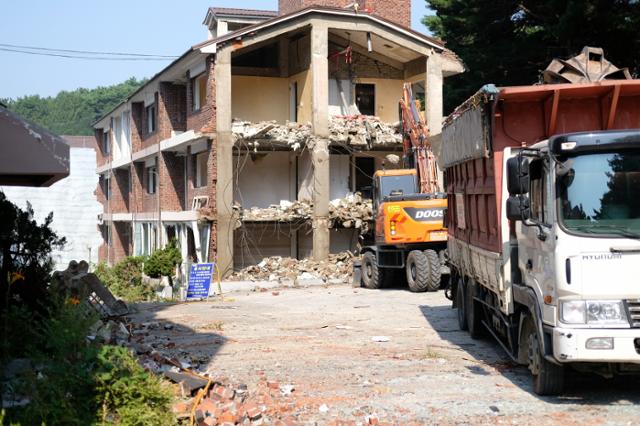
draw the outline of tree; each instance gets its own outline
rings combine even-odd
[[[47,217],[42,225],[38,225],[33,217],[33,211],[30,205],[23,211],[6,199],[4,193],[0,192],[0,314],[9,303],[17,297],[28,305],[33,307],[44,298],[53,268],[51,253],[53,249],[62,247],[65,243],[65,239],[59,237],[51,230],[52,214]]]
[[[538,82],[541,73],[554,57],[569,57],[580,52],[585,45],[604,48],[607,59],[620,67],[629,67],[633,74],[640,70],[640,33],[636,30],[640,25],[640,1],[634,0],[426,0],[436,15],[424,17],[423,22],[436,36],[446,41],[446,46],[460,56],[468,68],[467,73],[447,79],[445,93],[445,111],[450,112],[485,84],[492,83],[501,86],[530,84]]]
[[[91,89],[80,88],[73,91],[61,91],[57,96],[44,98],[37,95],[32,95],[19,98],[15,100],[7,99],[3,100],[7,107],[23,117],[40,125],[57,134],[68,135],[93,135],[92,123],[119,104],[123,100],[147,81],[146,79],[138,80],[132,77],[124,82],[116,85]]]

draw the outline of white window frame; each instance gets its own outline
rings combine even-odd
[[[195,187],[198,188],[205,187],[208,183],[208,153],[207,151],[195,154],[196,161],[195,174],[196,172]]]
[[[109,155],[110,153],[110,131],[109,129],[105,129],[103,130],[102,139],[102,143],[103,151],[105,155]]]
[[[192,92],[192,111],[194,112],[198,111],[202,109],[203,105],[206,101],[206,99],[200,99],[200,82],[204,80],[204,84],[206,85],[206,73],[201,73],[201,74],[192,78],[192,86],[191,84]]]
[[[147,134],[151,134],[155,132],[157,127],[156,118],[157,111],[156,110],[156,103],[152,103],[145,107],[146,122],[146,126]]]
[[[157,191],[157,165],[152,165],[145,168],[146,178],[146,189],[148,194],[155,194]]]

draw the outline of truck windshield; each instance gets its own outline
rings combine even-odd
[[[615,153],[600,153],[583,155],[568,159],[564,164],[563,171],[558,176],[558,187],[560,202],[560,219],[567,230],[585,234],[599,234],[635,238],[640,237],[640,160],[640,151],[626,151]]]
[[[384,197],[392,195],[398,195],[415,194],[417,191],[416,175],[400,175],[398,176],[382,176],[380,183],[380,193],[381,197]]]

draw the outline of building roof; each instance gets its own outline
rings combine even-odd
[[[445,50],[444,43],[442,40],[428,36],[412,29],[379,16],[374,13],[369,13],[365,11],[357,11],[350,9],[339,8],[323,6],[312,6],[283,15],[277,16],[224,35],[220,37],[195,45],[194,48],[202,48],[214,44],[221,44],[245,35],[254,33],[261,30],[293,20],[312,13],[321,13],[331,15],[339,15],[349,17],[365,17],[382,24],[388,27],[392,27],[411,37],[436,48],[441,51]]]
[[[264,10],[250,9],[232,8],[210,7],[209,10],[213,15],[218,16],[232,16],[255,17],[272,18],[278,16],[278,11]]]
[[[69,161],[70,149],[62,138],[0,106],[0,185],[46,187],[68,176],[70,171],[70,165]]]
[[[194,52],[206,53],[215,53],[217,45],[227,43],[234,40],[280,24],[284,24],[309,14],[317,13],[329,15],[351,17],[364,17],[390,28],[394,29],[406,36],[410,37],[419,42],[436,49],[445,56],[462,64],[461,59],[453,52],[446,48],[442,40],[428,36],[417,31],[371,13],[349,9],[321,6],[312,6],[284,15],[279,15],[274,11],[226,8],[209,8],[207,17],[218,11],[231,14],[229,11],[241,11],[249,16],[258,16],[247,14],[255,12],[271,15],[261,15],[265,20],[213,39],[202,42],[191,47],[181,56],[155,75],[144,85],[138,89],[110,111],[94,122],[94,126],[108,116],[158,78]]]

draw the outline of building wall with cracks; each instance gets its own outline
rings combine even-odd
[[[96,193],[104,209],[98,220],[105,243],[100,251],[101,259],[113,263],[127,255],[146,254],[176,238],[187,262],[215,261],[224,274],[273,253],[291,256],[324,259],[330,252],[356,248],[359,230],[335,225],[337,205],[331,200],[365,191],[375,170],[384,167],[385,156],[401,150],[401,136],[390,131],[397,118],[397,103],[404,80],[412,82],[417,92],[424,92],[427,108],[425,113],[434,133],[439,133],[442,117],[442,78],[463,71],[462,64],[437,41],[416,34],[397,24],[375,20],[373,14],[321,7],[302,10],[253,25],[250,30],[239,29],[195,46],[94,125],[99,146],[97,174],[101,175]],[[254,207],[265,208],[284,203],[306,202],[307,211],[302,220],[246,220],[241,213]],[[350,220],[341,217],[339,223],[353,225]],[[336,119],[330,117],[343,115],[356,116]],[[244,122],[244,131],[236,130]]]

